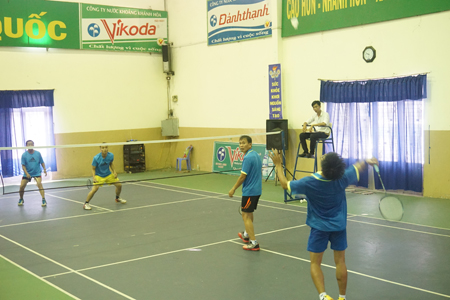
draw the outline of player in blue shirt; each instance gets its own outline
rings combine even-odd
[[[104,183],[111,185],[111,184],[115,186],[116,197],[115,201],[122,204],[126,203],[126,200],[120,198],[121,188],[122,190],[122,185],[119,181],[115,168],[113,161],[114,161],[114,155],[108,151],[108,146],[104,145],[100,146],[101,152],[95,156],[94,156],[91,169],[92,173],[93,181],[94,185],[88,195],[85,203],[83,207],[86,210],[91,210],[90,201],[101,185],[102,187]]]
[[[47,174],[45,164],[40,153],[31,148],[29,149],[22,155],[21,160],[22,168],[24,172],[24,176],[22,178],[20,186],[19,193],[20,198],[18,204],[21,207],[24,203],[23,195],[24,195],[25,188],[30,181],[34,178],[39,189],[39,191],[42,197],[42,207],[45,207],[47,204],[45,197],[44,189],[42,184],[41,171],[41,164],[44,171],[45,177]],[[35,143],[31,140],[26,141],[26,146],[33,147]]]
[[[245,135],[240,137],[239,143],[240,151],[244,153],[245,155],[243,160],[241,174],[236,183],[229,192],[229,197],[233,197],[236,190],[238,188],[242,185],[242,205],[241,203],[242,217],[244,222],[245,230],[244,232],[239,232],[238,236],[247,244],[243,246],[244,250],[258,251],[260,248],[255,236],[253,222],[253,212],[256,210],[258,202],[262,192],[262,164],[260,156],[252,148],[252,141],[251,137]]]
[[[324,156],[321,163],[322,171],[301,179],[288,182],[284,175],[281,163],[281,155],[273,149],[269,155],[273,161],[281,186],[293,195],[300,194],[305,195],[308,202],[306,223],[311,229],[307,249],[310,253],[311,269],[311,277],[318,291],[320,300],[333,300],[325,291],[324,278],[321,268],[322,257],[329,241],[334,252],[334,258],[336,266],[336,275],[339,288],[339,300],[345,300],[347,282],[347,270],[345,262],[345,251],[347,247],[347,237],[346,232],[347,218],[346,187],[359,181],[359,173],[365,169],[366,163],[372,165],[379,164],[376,158],[359,161],[347,169],[343,160],[337,153],[331,152]]]

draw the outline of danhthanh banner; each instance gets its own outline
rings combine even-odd
[[[168,37],[167,22],[167,12],[150,10],[64,2],[37,0],[0,0],[0,46],[17,47],[33,47],[100,50],[109,51],[161,52],[161,45],[167,42]]]
[[[379,22],[427,14],[450,10],[450,0],[282,0],[282,37],[285,37],[310,33],[354,26]]]
[[[270,7],[270,0],[207,0],[207,19],[208,45],[213,45],[259,38],[267,37],[272,35],[272,19]]]
[[[240,151],[239,143],[233,142],[220,142],[214,141],[214,152],[212,172],[221,172],[228,171],[223,174],[240,175],[241,173],[242,164],[244,157],[244,153]],[[265,144],[258,144],[252,143],[252,150],[256,151],[260,157],[262,162],[262,174],[264,181],[268,176],[271,180],[275,179],[275,172],[273,163],[268,154]],[[230,170],[237,170],[233,171],[228,172]]]

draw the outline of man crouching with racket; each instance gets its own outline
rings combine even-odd
[[[101,185],[102,187],[104,183],[115,186],[116,197],[115,201],[122,204],[126,203],[126,200],[120,198],[121,188],[122,190],[122,185],[119,181],[114,165],[114,155],[108,151],[108,146],[103,144],[100,148],[101,152],[94,156],[92,164],[92,168],[93,186],[87,197],[86,201],[83,207],[86,210],[91,210],[90,201]]]
[[[365,169],[366,163],[372,165],[378,165],[377,159],[373,158],[359,161],[347,169],[344,161],[337,153],[331,152],[324,156],[321,163],[322,171],[298,180],[288,182],[283,172],[281,156],[276,149],[272,149],[272,153],[268,153],[275,165],[280,184],[294,195],[301,194],[305,195],[308,202],[306,223],[311,229],[307,249],[310,253],[311,269],[311,276],[319,294],[320,300],[334,300],[325,291],[324,276],[321,268],[321,264],[324,252],[327,248],[329,240],[334,251],[334,258],[336,266],[336,276],[339,288],[339,300],[346,300],[347,270],[345,262],[345,252],[347,245],[346,227],[347,223],[347,207],[345,189],[351,184],[356,184],[359,180],[359,173]]]

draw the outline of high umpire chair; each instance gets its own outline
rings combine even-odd
[[[300,153],[301,147],[301,141],[299,141],[298,148],[295,165],[294,168],[294,180],[296,172],[313,173],[317,172],[318,168],[317,163],[317,154],[318,144],[323,144],[322,155],[325,154],[325,144],[331,144],[332,146],[333,152],[335,152],[335,150],[333,136],[332,124],[330,123],[329,122],[329,126],[313,126],[316,127],[325,127],[330,129],[330,135],[326,138],[321,138],[316,141],[316,143],[314,151],[315,155],[314,160],[314,168],[313,172],[304,170],[299,170],[297,169],[297,165]],[[311,139],[306,139],[309,140]]]

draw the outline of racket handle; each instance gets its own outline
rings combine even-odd
[[[374,164],[373,166],[376,172],[379,173],[379,169],[378,165]]]

